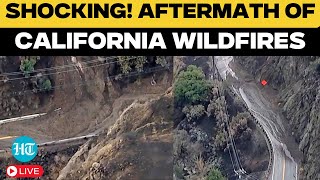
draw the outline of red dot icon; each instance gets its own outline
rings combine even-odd
[[[267,85],[267,81],[266,80],[262,80],[261,83],[263,86]]]

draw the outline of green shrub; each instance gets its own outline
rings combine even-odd
[[[207,180],[226,180],[226,179],[219,170],[215,169],[214,169],[210,171],[208,175]]]
[[[166,61],[166,56],[156,56],[156,63],[162,66],[163,67],[167,66],[168,64],[167,59]]]
[[[43,91],[48,91],[52,89],[52,85],[50,80],[49,79],[45,79],[47,80],[42,81],[40,85],[40,90]]]
[[[37,61],[37,56],[28,56],[24,57],[24,59],[21,59],[20,69],[26,77],[29,77],[32,72],[34,71],[34,67]]]
[[[202,70],[194,65],[189,65],[186,70],[181,72],[178,76],[177,81],[176,81],[174,90],[175,98],[179,101],[183,101],[187,103],[195,103],[199,102],[204,101],[207,99],[209,93],[210,87],[209,83],[208,83]]]
[[[130,73],[133,69],[134,68],[135,68],[137,72],[138,70],[139,72],[143,71],[144,64],[147,63],[147,59],[146,56],[118,56],[120,66],[121,70],[122,73],[126,74]]]
[[[197,120],[205,114],[205,107],[202,105],[196,105],[192,106],[185,106],[182,111],[186,116],[188,120],[188,121]]]

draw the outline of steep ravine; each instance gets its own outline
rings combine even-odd
[[[125,109],[116,122],[106,134],[102,135],[96,140],[87,142],[75,153],[65,167],[59,172],[58,180],[71,179],[161,179],[172,179],[172,118],[172,97],[169,93],[158,98],[139,102],[135,101]]]

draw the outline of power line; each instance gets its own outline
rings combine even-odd
[[[239,162],[239,168],[244,174],[245,172],[241,164],[240,158],[238,153],[237,151],[236,144],[233,137],[232,138],[230,127],[229,122],[227,119],[227,123],[230,135],[231,140],[233,145],[234,151],[236,157],[238,162]],[[226,107],[227,106],[224,106],[227,116],[228,118],[229,116],[228,111]],[[226,100],[225,103],[226,105]]]
[[[237,166],[238,166],[237,168],[239,169],[239,164],[237,161],[237,159],[235,159],[235,162],[233,160],[232,154],[230,150],[230,146],[231,146],[232,147],[233,145],[231,139],[229,144],[228,142],[229,146],[230,145],[228,148],[229,155],[230,157],[234,172],[237,173],[235,166],[236,163],[234,163],[237,162]],[[222,101],[222,97],[220,93],[220,88],[218,85],[218,95],[221,99]],[[223,112],[224,111],[223,107],[217,106],[219,107],[219,111]],[[229,140],[230,138],[230,131],[228,127],[228,124],[227,125],[227,129],[229,136]],[[227,120],[224,118],[223,118],[226,123],[228,123]],[[221,104],[221,106],[224,106],[224,104]]]
[[[146,71],[142,72],[138,71],[126,74],[125,74],[122,76],[123,78],[135,76],[140,76],[138,75],[145,74],[155,72],[159,72],[164,70],[168,70],[169,69],[161,66],[157,66],[159,67],[150,68]],[[72,83],[67,85],[55,86],[54,85],[53,89],[59,89],[57,88],[66,89],[70,87],[77,87],[89,84],[85,82],[92,82],[95,80],[90,80],[80,83]],[[34,90],[24,90],[26,91],[15,92],[11,92],[12,96],[8,95],[9,97],[14,96],[21,96],[25,94],[31,93],[35,94]],[[121,75],[123,74],[119,74],[117,75],[109,76],[104,80],[110,80],[115,77]],[[50,115],[49,114],[49,113],[46,114],[42,116]],[[160,85],[153,85],[156,86],[162,86]],[[51,112],[55,111],[56,110],[52,110]],[[40,111],[39,114],[41,114]],[[90,83],[93,84],[95,83]]]
[[[46,68],[43,68],[32,71],[31,73],[43,72],[44,71],[56,70],[72,67],[72,68],[76,65],[74,64],[68,64],[66,65],[58,66]],[[82,62],[82,64],[88,64],[97,62],[101,62],[101,60],[117,59],[116,58],[118,57],[116,56],[110,56],[113,58],[95,59],[88,61]],[[17,75],[24,75],[24,73],[20,71],[15,71],[17,72],[9,72],[0,74],[0,76],[4,76]],[[110,62],[110,64],[112,63],[114,62]],[[118,60],[117,62],[119,62]]]
[[[224,100],[225,106],[223,108],[226,114],[226,118],[225,121],[227,126],[227,130],[228,132],[231,145],[232,150],[235,158],[235,161],[238,167],[238,170],[240,170],[241,173],[246,173],[243,168],[241,164],[241,162],[239,156],[237,152],[235,143],[233,138],[231,134],[230,125],[229,126],[228,115],[229,117],[228,111],[226,107],[226,102],[224,98]],[[220,93],[221,88],[220,87],[219,85],[218,87],[218,96],[221,97],[222,97]],[[230,147],[228,147],[229,152],[231,159],[231,161],[233,161],[230,152],[231,154],[230,149]],[[236,171],[235,171],[238,176],[238,171]],[[215,66],[215,63],[214,64]]]
[[[43,75],[41,76],[52,75],[57,74],[70,72],[79,70],[76,67],[75,69],[65,70],[66,71],[61,71],[50,73],[41,74]],[[28,79],[34,77],[39,77],[36,75],[32,75],[34,76],[23,77],[17,78],[13,78],[6,80],[0,80],[1,81],[7,81],[5,82],[17,80]],[[102,66],[107,65],[112,63],[104,63],[100,64],[91,66],[87,66],[81,69],[87,69],[89,68]]]
[[[117,60],[119,61],[108,62],[96,65],[83,67],[82,69],[87,69],[89,68],[102,66],[112,64],[123,61],[121,60]],[[33,75],[33,76],[24,77],[16,78],[1,80],[0,81],[1,82],[5,82],[17,80],[28,79],[34,77],[38,77],[37,75]],[[42,74],[42,76],[51,75],[57,74],[70,72],[79,70],[76,68],[73,69],[69,70],[61,71],[50,73]],[[129,60],[136,59],[136,57],[131,57],[133,58],[128,58],[125,60]],[[76,65],[72,65],[73,67]]]
[[[231,153],[229,146],[228,148],[229,154],[232,164],[234,172],[235,171],[235,167]],[[230,144],[229,143],[229,145],[230,145]]]
[[[116,74],[118,75],[109,76],[103,80],[110,80],[117,77],[121,76],[123,78],[129,77],[136,76],[143,74],[144,74],[161,71],[164,70],[168,70],[168,68],[160,66],[152,68],[150,68],[146,71],[139,71],[133,72],[126,74]],[[89,80],[79,83],[69,83],[68,85],[64,85],[54,86],[49,90],[62,89],[64,89],[70,87],[76,87],[85,85],[89,85],[88,82],[91,82],[93,85],[96,81],[94,80]],[[29,93],[35,94],[37,91],[41,91],[41,89],[40,88],[36,88],[34,89],[27,90],[16,92],[11,92],[10,94],[6,94],[10,97],[11,96],[20,96]]]
[[[244,171],[242,166],[241,163],[239,156],[237,152],[236,143],[235,145],[234,139],[231,134],[230,125],[228,119],[226,119],[229,133],[229,135],[231,139],[233,146],[235,155],[239,164],[239,169],[242,171]],[[227,117],[229,117],[228,111],[225,105],[224,107]],[[226,105],[226,100],[225,103]]]

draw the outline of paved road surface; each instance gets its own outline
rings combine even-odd
[[[87,139],[98,136],[98,132],[99,134],[98,130],[97,132],[82,136],[75,137],[69,138],[53,141],[48,141],[42,142],[41,140],[38,144],[39,147],[44,146],[48,146],[61,144],[73,142],[85,139]],[[48,114],[46,113],[39,113],[41,114],[36,114],[24,116],[13,118],[8,119],[0,120],[0,126],[7,123],[13,123],[18,121],[29,120],[42,116]],[[15,138],[19,136],[0,136],[0,153],[2,153],[6,152],[7,149],[8,151],[14,139]]]
[[[38,113],[40,114],[35,114],[24,116],[18,117],[7,119],[0,120],[0,125],[7,124],[5,123],[10,123],[18,121],[21,121],[33,119],[38,117],[46,115],[48,113]]]
[[[36,114],[35,114],[23,116],[12,118],[0,120],[0,126],[8,123],[12,123],[20,121],[24,121],[31,120],[35,118],[37,118],[45,115],[48,113],[38,113]],[[6,148],[11,145],[12,141],[18,136],[13,136],[5,135],[1,134],[1,131],[0,134],[0,150],[4,148]]]
[[[282,135],[285,131],[280,116],[275,112],[274,112],[270,106],[270,102],[262,96],[258,88],[250,83],[242,83],[239,88],[234,88],[236,94],[242,97],[246,104],[249,109],[257,120],[260,122],[271,142],[273,150],[273,158],[272,171],[269,177],[270,180],[297,180],[297,164],[290,154],[282,140]],[[229,73],[232,76],[236,79],[239,79],[229,66],[229,62],[233,60],[232,56],[221,56],[219,57],[215,57],[217,67],[220,74],[224,80]]]

